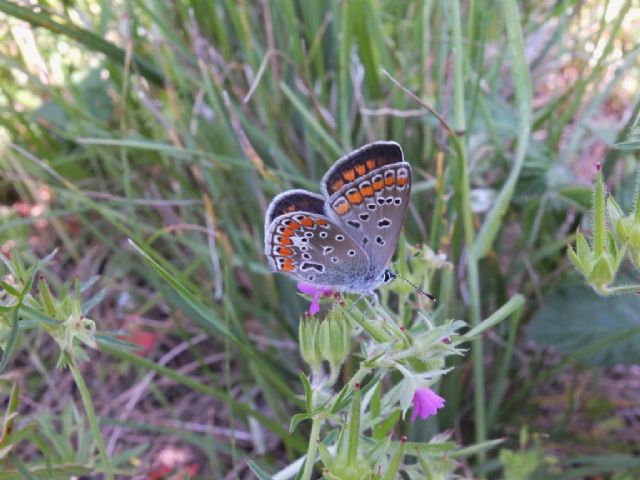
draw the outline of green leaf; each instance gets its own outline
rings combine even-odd
[[[259,480],[272,480],[272,477],[270,476],[263,470],[252,460],[251,459],[247,459],[247,463],[252,471],[256,476]]]
[[[576,236],[576,253],[579,260],[581,264],[586,268],[590,262],[591,256],[591,251],[588,244],[586,239],[582,233],[578,232]]]
[[[19,336],[18,319],[18,310],[17,308],[13,311],[12,318],[12,322],[11,329],[7,343],[2,355],[2,359],[0,361],[0,373],[4,371],[7,366],[10,359],[13,351],[18,341]]]
[[[536,312],[530,325],[529,335],[540,344],[553,347],[566,354],[578,353],[591,344],[597,347],[588,355],[581,355],[583,363],[596,366],[610,366],[618,364],[628,365],[640,362],[640,351],[637,347],[639,337],[632,334],[640,333],[640,299],[633,295],[623,295],[607,297],[598,296],[584,286],[574,285],[565,285],[546,297],[544,307]],[[628,337],[609,342],[603,341],[613,335],[622,334],[629,331]]]
[[[309,414],[305,413],[299,413],[294,415],[291,419],[290,423],[289,430],[290,433],[294,432],[300,422],[310,419],[311,417]]]
[[[582,263],[579,257],[570,245],[567,248],[567,253],[569,257],[569,258],[574,266],[580,273],[584,273],[585,269],[585,267]]]
[[[300,378],[303,384],[304,389],[305,393],[305,403],[308,414],[311,414],[313,409],[312,400],[312,388],[310,383],[306,375],[302,372],[300,372]]]
[[[373,426],[373,438],[376,440],[381,440],[387,437],[393,428],[400,419],[401,412],[400,410],[396,410],[382,421],[379,423]]]

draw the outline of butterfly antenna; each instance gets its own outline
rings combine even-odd
[[[393,276],[401,279],[410,285],[419,293],[427,297],[433,302],[437,302],[437,301],[436,297],[429,293],[425,291],[409,280],[397,272],[393,271],[389,271]]]

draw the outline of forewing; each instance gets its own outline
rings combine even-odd
[[[328,199],[347,185],[377,169],[387,165],[403,162],[403,153],[399,144],[395,142],[385,141],[378,141],[366,145],[339,159],[324,176],[322,182],[322,191]]]
[[[410,200],[411,184],[411,167],[406,161],[383,166],[368,173],[334,193],[328,200],[329,209],[339,221],[339,224],[358,245],[362,247],[369,258],[374,275],[378,274],[386,268],[397,246],[399,236],[403,226]]]
[[[360,278],[366,274],[369,269],[369,261],[367,255],[349,236],[343,229],[325,215],[312,211],[304,210],[301,205],[308,201],[311,206],[315,195],[299,190],[294,190],[280,195],[274,199],[267,213],[267,221],[272,218],[271,222],[265,227],[265,252],[272,270],[285,273],[299,280],[318,285],[328,286],[337,289],[346,288],[353,283],[354,278]],[[279,212],[282,205],[289,207],[293,204],[291,211],[272,217],[271,212]]]

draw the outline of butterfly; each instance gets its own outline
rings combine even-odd
[[[288,190],[273,198],[265,215],[265,254],[272,270],[284,273],[302,282],[337,291],[368,294],[397,276],[387,267],[395,251],[410,201],[412,172],[410,164],[405,161],[399,143],[389,141],[378,141],[364,146],[339,159],[325,174],[321,183],[321,195],[301,189]]]

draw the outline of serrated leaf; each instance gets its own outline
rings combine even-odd
[[[544,307],[534,314],[529,330],[529,336],[542,345],[553,347],[565,354],[571,354],[580,351],[590,344],[594,344],[620,332],[628,331],[633,332],[634,327],[640,331],[640,298],[634,295],[623,295],[608,297],[603,297],[596,295],[586,287],[578,285],[564,285],[546,297]],[[581,360],[585,363],[596,366],[610,366],[618,364],[630,365],[640,362],[640,351],[637,347],[640,336],[636,335],[613,342],[603,342],[602,346]]]

